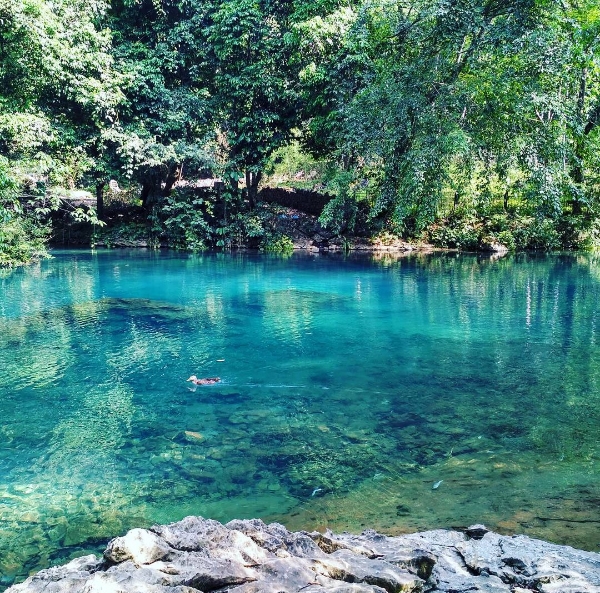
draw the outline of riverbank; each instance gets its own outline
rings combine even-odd
[[[481,524],[462,531],[436,530],[391,538],[368,529],[360,535],[311,532],[291,532],[278,523],[266,524],[259,520],[234,520],[224,525],[216,521],[190,516],[177,523],[133,530],[110,541],[102,557],[89,555],[74,560],[65,565],[41,571],[24,582],[8,589],[7,593],[38,593],[51,590],[55,593],[78,591],[95,592],[193,593],[197,591],[224,591],[241,593],[286,591],[354,593],[404,593],[484,591],[490,593],[524,593],[529,590],[544,593],[592,593],[600,591],[600,555],[521,536],[503,536],[489,531]]]
[[[595,245],[595,223],[589,219],[581,220],[566,216],[558,219],[538,219],[520,212],[499,208],[477,214],[465,211],[454,211],[446,217],[439,217],[430,224],[418,227],[408,226],[400,233],[394,225],[369,222],[365,212],[356,212],[352,215],[332,212],[329,206],[335,202],[330,195],[279,188],[264,188],[260,193],[261,200],[254,209],[231,214],[226,211],[219,200],[206,196],[190,203],[181,196],[161,213],[150,213],[138,205],[116,202],[104,209],[103,226],[83,224],[60,212],[53,216],[53,241],[60,245],[79,245],[105,247],[167,247],[191,251],[213,248],[246,248],[280,252],[302,249],[321,251],[385,251],[398,252],[437,248],[476,252],[543,251],[590,249]]]
[[[434,251],[437,247],[424,241],[406,240],[390,233],[381,233],[373,235],[340,235],[320,224],[318,215],[295,208],[262,202],[255,212],[228,224],[223,221],[211,221],[209,226],[203,229],[203,234],[186,233],[184,238],[169,220],[154,227],[140,208],[115,208],[107,210],[104,227],[95,227],[86,223],[76,223],[60,217],[54,220],[51,245],[57,247],[73,246],[78,247],[135,248],[169,248],[187,251],[196,251],[208,249],[245,249],[278,252],[288,252],[295,250],[319,252],[340,251],[410,253],[416,251]],[[219,246],[219,238],[223,244]]]
[[[82,215],[76,201],[50,213],[50,223],[38,229],[42,235],[34,242],[35,223],[30,233],[15,238],[16,246],[0,248],[0,266],[17,266],[48,256],[45,247],[48,242],[51,247],[164,248],[193,252],[215,249],[225,251],[244,249],[278,253],[289,253],[295,250],[318,252],[357,252],[409,254],[418,251],[448,250],[502,254],[510,252],[590,249],[595,245],[593,223],[571,219],[539,222],[535,218],[504,211],[478,216],[465,213],[455,213],[418,231],[407,229],[400,236],[389,231],[386,225],[374,227],[365,221],[344,222],[318,213],[329,196],[309,192],[313,202],[299,191],[282,191],[286,196],[262,201],[254,209],[232,214],[223,209],[223,204],[211,196],[190,202],[175,200],[162,212],[149,210],[130,202],[112,202],[103,209],[102,222],[91,211]]]

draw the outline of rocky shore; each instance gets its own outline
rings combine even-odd
[[[202,592],[273,593],[293,592],[314,593],[325,591],[340,593],[480,592],[491,593],[591,593],[600,592],[600,554],[552,544],[522,536],[501,536],[480,525],[469,528],[465,532],[437,530],[390,538],[370,530],[359,535],[326,533],[291,532],[277,522],[267,525],[259,520],[236,520],[225,524],[199,517],[187,517],[180,522],[148,529],[135,529],[109,542],[102,558],[91,555],[76,559],[65,565],[44,570],[9,589],[7,593],[194,593]]]

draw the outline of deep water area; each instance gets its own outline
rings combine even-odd
[[[521,533],[594,551],[600,548],[600,484],[597,473],[600,430],[600,255],[519,255],[497,258],[463,254],[356,256],[330,255],[188,254],[146,251],[62,251],[55,251],[53,259],[0,275],[0,586],[4,587],[36,570],[103,547],[108,539],[134,527],[175,521],[192,514],[222,520],[255,517],[283,523],[290,529],[360,531],[367,527],[393,534],[440,527],[459,528],[478,522],[504,534]],[[222,378],[218,385],[196,386],[185,380],[191,375]]]

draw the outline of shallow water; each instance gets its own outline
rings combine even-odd
[[[358,257],[294,255],[290,257],[218,254],[186,255],[137,251],[57,251],[53,260],[0,276],[0,585],[6,586],[34,571],[90,551],[101,551],[109,538],[134,527],[174,521],[192,513],[224,521],[249,517],[280,521],[291,528],[359,531],[368,526],[390,534],[436,527],[463,527],[479,521],[502,533],[522,533],[591,550],[600,548],[600,488],[597,477],[600,413],[600,259],[593,256],[514,256],[497,260],[467,255]],[[222,377],[221,384],[190,389],[189,375]]]

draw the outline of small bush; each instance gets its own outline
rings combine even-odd
[[[294,249],[294,245],[292,239],[285,235],[276,235],[264,239],[260,246],[261,250],[267,252],[284,254],[291,253]]]
[[[575,247],[581,243],[580,234],[573,222],[566,219],[538,218],[511,213],[493,213],[489,215],[476,216],[472,214],[456,213],[431,225],[426,232],[426,239],[434,245],[439,247],[472,250],[486,249],[491,245],[501,245],[512,251],[536,250],[547,251]]]
[[[11,267],[25,264],[35,259],[48,256],[46,246],[49,235],[48,225],[38,218],[35,211],[31,212],[24,211],[17,199],[18,193],[18,183],[11,173],[9,161],[5,157],[0,157],[0,267]]]
[[[484,230],[482,222],[474,217],[470,216],[463,218],[449,218],[444,221],[441,221],[430,226],[427,232],[427,240],[436,246],[446,248],[453,248],[470,251],[477,250],[480,246],[482,242]]]
[[[40,223],[22,215],[12,215],[8,218],[0,205],[0,267],[12,267],[22,265],[34,260],[49,256],[46,247],[50,229],[45,225],[40,225]]]
[[[515,238],[513,234],[510,230],[502,230],[496,234],[497,241],[500,245],[504,245],[508,250],[512,251],[516,250],[516,242]]]
[[[152,232],[155,237],[160,237],[160,241],[173,248],[194,251],[204,250],[212,244],[214,240],[213,228],[211,226],[211,219],[212,203],[206,196],[189,192],[179,191],[166,198],[160,212],[160,217],[157,215],[151,216]]]
[[[560,235],[557,228],[556,221],[549,219],[543,219],[539,220],[529,217],[525,218],[518,218],[512,233],[515,241],[515,250],[534,250],[549,251],[559,249],[562,245]]]

